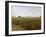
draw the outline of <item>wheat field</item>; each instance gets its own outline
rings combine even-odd
[[[40,30],[41,28],[41,16],[39,17],[22,17],[18,16],[20,17],[12,17],[12,31],[17,31],[28,30]]]

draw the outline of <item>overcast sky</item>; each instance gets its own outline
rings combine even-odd
[[[28,16],[32,17],[37,16],[41,16],[40,12],[41,14],[41,7],[29,6],[20,6],[12,5],[12,10],[11,8],[12,16],[17,16],[15,17],[19,16],[23,16],[21,17]]]

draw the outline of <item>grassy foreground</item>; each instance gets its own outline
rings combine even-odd
[[[41,28],[41,17],[12,17],[12,31],[16,31],[23,30],[40,30]]]

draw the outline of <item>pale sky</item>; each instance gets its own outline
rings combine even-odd
[[[28,16],[33,17],[37,16],[41,16],[41,7],[29,6],[20,6],[12,5],[12,10],[11,8],[12,16],[17,16],[15,17],[20,16],[24,17],[25,15],[25,17]]]

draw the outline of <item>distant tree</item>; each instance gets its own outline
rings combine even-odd
[[[20,18],[21,18],[21,16],[17,16]]]
[[[29,15],[28,17],[30,17]]]

